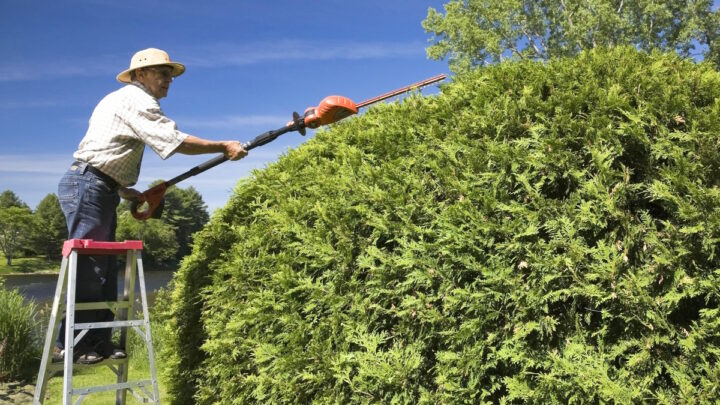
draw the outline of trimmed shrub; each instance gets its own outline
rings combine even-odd
[[[588,51],[576,58],[537,62],[504,63],[459,76],[436,97],[410,97],[401,102],[374,107],[363,116],[341,122],[238,185],[231,200],[197,237],[193,252],[176,277],[172,300],[171,341],[165,348],[175,403],[462,403],[709,402],[718,396],[720,341],[720,261],[717,250],[720,233],[720,77],[711,67],[671,55],[642,53],[630,48]]]
[[[37,335],[38,325],[36,306],[33,302],[27,303],[16,290],[6,290],[0,278],[0,381],[29,379],[37,375],[41,348],[39,339]]]

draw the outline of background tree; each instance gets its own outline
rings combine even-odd
[[[133,218],[129,211],[125,211],[118,214],[118,225],[116,233],[116,240],[120,241],[125,240],[142,240],[144,245],[143,254],[143,260],[146,265],[154,267],[166,267],[174,265],[176,256],[178,249],[178,243],[175,236],[175,231],[173,227],[159,219],[149,219],[145,221],[139,221]]]
[[[174,262],[178,262],[192,251],[193,234],[200,230],[209,220],[209,215],[206,204],[197,190],[192,187],[185,189],[173,186],[166,191],[163,211],[161,217],[156,221],[148,222],[153,224],[160,223],[169,226],[174,235],[174,239],[177,243],[177,248],[174,255]],[[129,212],[129,205],[128,201],[123,201],[118,208],[118,216]],[[133,239],[143,239],[140,230],[148,228],[132,226],[128,225],[127,229],[135,229],[139,232],[131,233]],[[150,184],[150,188],[159,183],[159,180]],[[163,235],[167,231],[161,231]]]
[[[200,230],[209,220],[209,216],[206,205],[201,196],[193,187],[182,189],[174,186],[169,188],[165,196],[165,207],[163,215],[164,221],[171,225],[175,228],[175,234],[179,246],[176,259],[180,259],[191,252],[194,233]]]
[[[34,214],[36,225],[36,231],[33,236],[33,244],[36,251],[44,253],[48,260],[60,257],[62,243],[68,237],[66,221],[57,197],[54,193],[50,193],[37,206]]]
[[[604,46],[611,47],[622,44],[628,44],[644,50],[657,49],[677,52],[684,56],[699,54],[698,46],[704,50],[705,57],[720,66],[720,46],[717,41],[720,24],[717,13],[712,11],[713,0],[664,1],[652,0],[627,1],[623,0],[452,0],[445,5],[445,15],[431,7],[423,24],[426,31],[434,34],[434,44],[427,49],[428,56],[433,59],[449,58],[451,70],[462,71],[476,65],[498,62],[506,58],[537,59],[574,55],[582,50]]]
[[[130,214],[130,205],[127,201],[123,201],[118,208],[118,228],[116,236],[118,240],[129,239],[142,239],[145,244],[145,250],[143,257],[149,264],[161,267],[172,267],[192,251],[193,234],[201,229],[207,223],[210,218],[207,207],[200,194],[192,186],[185,189],[173,186],[169,188],[165,194],[165,201],[162,216],[158,219],[153,219],[146,221],[137,221]],[[156,185],[159,181],[150,184],[150,187]]]
[[[13,191],[9,190],[4,190],[0,195],[0,208],[18,207],[25,208],[29,208],[26,203],[23,202]]]
[[[34,226],[33,215],[29,208],[23,207],[12,206],[10,207],[0,207],[0,249],[6,257],[6,261],[9,266],[12,265],[12,259],[21,251],[26,247],[34,230]]]

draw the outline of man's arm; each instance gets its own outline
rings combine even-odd
[[[184,141],[176,148],[175,152],[191,155],[214,153],[222,153],[231,160],[237,160],[247,155],[247,152],[239,141],[212,141],[188,135]],[[128,188],[122,187],[117,191],[121,198],[132,201],[137,200],[142,194],[138,191],[132,188]]]
[[[237,160],[247,155],[247,151],[243,147],[241,142],[237,141],[213,141],[200,138],[190,135],[188,135],[184,141],[180,144],[176,150],[176,152],[184,154],[191,155],[214,153],[222,153],[231,160]]]

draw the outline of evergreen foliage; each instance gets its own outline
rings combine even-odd
[[[25,203],[11,190],[4,190],[0,195],[0,208],[5,208],[16,207],[29,209],[26,203]]]
[[[200,230],[209,220],[209,216],[207,206],[199,192],[192,186],[185,189],[175,186],[171,186],[167,191],[165,195],[165,204],[162,216],[163,220],[174,227],[179,247],[175,257],[179,261],[185,256],[191,253],[194,233]]]
[[[608,402],[707,403],[720,392],[720,321],[718,305],[720,297],[720,75],[707,64],[696,65],[673,54],[647,54],[628,48],[582,52],[577,58],[500,64],[460,75],[436,97],[409,97],[402,102],[374,107],[363,116],[341,122],[238,185],[231,200],[196,237],[194,249],[177,274],[172,298],[170,338],[164,350],[174,403],[585,403]]]

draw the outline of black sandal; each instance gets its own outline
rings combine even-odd
[[[95,345],[95,350],[102,355],[107,358],[114,359],[122,359],[127,357],[125,350],[115,345],[112,342],[102,341]]]
[[[80,346],[75,348],[74,353],[74,362],[81,364],[94,364],[99,362],[103,360],[103,357],[96,352]],[[52,362],[55,363],[64,362],[65,350],[55,346],[53,349],[52,358]]]

